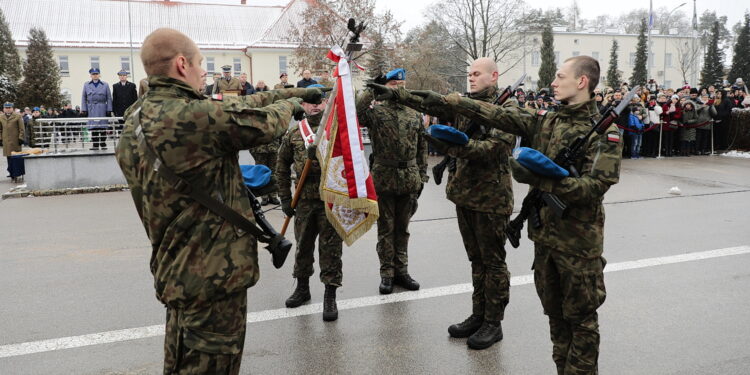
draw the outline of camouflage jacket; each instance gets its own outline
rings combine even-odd
[[[427,152],[426,143],[421,134],[424,130],[421,115],[412,109],[392,101],[385,101],[379,104],[371,105],[373,96],[371,90],[366,90],[358,99],[356,104],[358,119],[361,126],[368,128],[371,141],[374,160],[372,167],[372,174],[376,192],[382,194],[390,193],[399,195],[417,193],[428,179],[426,172],[427,166]],[[384,163],[409,162],[415,165],[400,167]]]
[[[447,197],[458,206],[481,212],[504,215],[511,215],[513,207],[513,193],[508,160],[515,142],[515,136],[489,127],[480,126],[471,134],[468,145],[451,147],[446,154],[457,158],[455,171],[449,173],[446,187]],[[423,112],[439,117],[441,121],[452,121],[455,128],[464,132],[468,131],[472,124],[471,119],[448,107],[430,108],[421,107],[421,98],[410,95],[402,101],[413,107],[421,108]],[[499,94],[497,88],[493,87],[470,96],[476,100],[489,104],[494,102]]]
[[[277,153],[281,143],[281,139],[276,137],[273,141],[267,144],[254,147],[250,148],[250,152],[252,155],[264,153]]]
[[[162,76],[150,76],[150,90],[127,111],[123,133],[116,150],[116,157],[130,188],[135,205],[152,245],[150,267],[155,279],[156,297],[171,308],[201,304],[245,290],[256,283],[259,277],[256,239],[223,219],[189,197],[177,191],[155,172],[139,145],[132,115],[135,108],[141,108],[139,119],[146,139],[162,161],[176,173],[244,215],[250,220],[254,220],[238,163],[238,151],[270,141],[286,129],[294,107],[290,101],[277,101],[283,97],[278,91],[246,96],[226,97],[222,102],[208,99],[182,81]]]
[[[559,218],[546,206],[541,209],[542,228],[529,228],[529,237],[533,241],[576,256],[591,258],[601,256],[603,249],[604,209],[602,204],[604,195],[611,185],[619,182],[620,164],[623,144],[617,128],[613,123],[602,136],[594,133],[589,139],[583,156],[575,166],[581,175],[578,179],[570,176],[559,180],[544,179],[539,187],[542,191],[554,193],[569,206],[569,215],[563,219]],[[531,147],[554,159],[562,148],[571,145],[576,138],[584,135],[591,129],[592,119],[598,118],[599,114],[594,100],[574,105],[562,106],[555,112],[528,110],[510,106],[501,107],[470,100],[452,94],[445,97],[446,106],[489,126],[522,136]]]
[[[288,130],[281,139],[281,144],[278,155],[275,175],[279,188],[278,193],[281,200],[291,200],[293,196],[291,173],[290,166],[293,165],[294,171],[297,177],[301,176],[307,159],[307,153],[305,145],[299,130],[299,125],[295,125]],[[321,174],[321,168],[317,159],[313,159],[307,176],[301,191],[300,199],[320,199],[319,189]],[[308,117],[307,120],[313,132],[317,132],[319,124],[322,118],[322,112],[315,116]]]

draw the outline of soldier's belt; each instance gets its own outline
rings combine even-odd
[[[374,163],[377,164],[388,167],[395,168],[403,169],[411,167],[417,166],[416,159],[406,160],[392,160],[377,158],[374,159]]]

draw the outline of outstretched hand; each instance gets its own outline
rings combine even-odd
[[[422,103],[425,106],[436,106],[445,104],[445,102],[442,95],[430,90],[412,90],[411,93],[412,94],[423,98]]]
[[[299,121],[305,118],[305,110],[301,105],[301,101],[302,103],[303,99],[297,97],[293,97],[289,99],[286,99],[291,103],[293,104],[292,113],[294,119],[298,121]]]
[[[534,186],[538,186],[543,178],[520,164],[515,158],[510,158],[509,163],[512,171],[512,175],[514,179],[520,183],[528,184]]]
[[[386,100],[392,99],[394,96],[394,90],[386,86],[380,84],[374,83],[368,83],[367,86],[368,88],[372,89],[375,94],[375,100],[381,101]]]

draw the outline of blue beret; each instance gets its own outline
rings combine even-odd
[[[265,186],[270,182],[271,176],[271,170],[267,166],[263,165],[240,165],[244,183],[248,188],[253,189],[257,189],[261,188]]]
[[[405,80],[406,71],[402,68],[398,68],[391,71],[386,74],[386,80]]]
[[[100,74],[100,69],[98,68],[92,68],[89,70],[89,74]]]
[[[14,107],[14,104],[10,102],[5,102],[4,104],[4,108],[9,108]]]
[[[33,107],[33,111],[40,111],[40,107]]]
[[[324,88],[327,87],[321,84],[315,84],[305,87],[308,88]],[[327,93],[325,91],[323,94],[323,98],[325,98]]]
[[[116,74],[121,75],[129,75],[129,73],[127,71],[123,70],[120,71]]]
[[[513,156],[521,165],[533,172],[540,175],[550,177],[556,177],[560,178],[569,176],[569,172],[555,163],[544,154],[534,149],[526,147],[521,147],[514,149]]]
[[[435,138],[446,142],[455,144],[459,145],[463,145],[468,144],[469,140],[468,136],[464,133],[450,126],[437,124],[429,127],[428,129],[431,136]]]

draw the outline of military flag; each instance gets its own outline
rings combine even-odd
[[[317,154],[321,167],[320,197],[325,203],[327,217],[346,244],[350,245],[370,229],[377,220],[379,213],[376,193],[365,155],[363,142],[356,115],[355,100],[349,58],[340,47],[334,46],[326,57],[338,64],[333,75],[336,81],[319,129]]]

